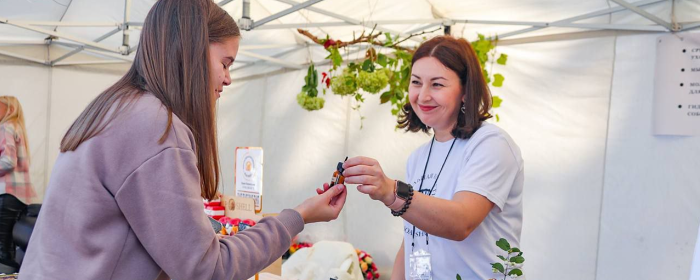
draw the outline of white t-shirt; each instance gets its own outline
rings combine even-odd
[[[405,278],[410,279],[409,256],[413,250],[417,251],[423,249],[431,253],[432,279],[456,279],[457,273],[465,280],[484,280],[494,278],[503,279],[493,272],[490,263],[500,261],[496,255],[505,255],[501,249],[496,246],[496,241],[501,238],[507,239],[512,247],[519,247],[522,224],[522,198],[524,174],[522,157],[518,147],[506,132],[494,125],[485,123],[470,139],[457,139],[451,151],[432,193],[433,197],[450,200],[456,192],[467,191],[482,195],[494,203],[494,207],[479,226],[464,241],[455,241],[431,235],[426,246],[426,233],[417,228],[414,243],[416,247],[412,248],[412,235],[413,225],[404,220],[404,242]],[[434,142],[422,189],[423,193],[427,195],[433,185],[453,141],[449,140],[445,142]],[[417,192],[421,183],[421,179],[428,155],[431,141],[413,151],[407,162],[407,181]]]

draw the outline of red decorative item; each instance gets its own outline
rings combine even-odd
[[[321,83],[324,83],[328,89],[330,87],[331,80],[327,72],[322,72],[322,78]]]
[[[256,225],[256,222],[250,219],[245,219],[247,220],[243,220],[243,223],[250,225],[248,226],[252,226]]]
[[[362,250],[356,249],[361,270],[363,274],[364,279],[370,280],[379,279],[380,275],[378,271],[377,267],[373,261],[372,256]]]
[[[221,206],[221,201],[217,199],[218,200],[206,201],[205,200],[204,205],[207,206]]]
[[[336,45],[336,41],[333,40],[333,39],[329,39],[325,41],[324,44],[323,43],[325,49],[327,49],[331,46],[332,46]]]
[[[289,252],[290,255],[295,253],[298,250],[302,248],[306,248],[314,246],[313,245],[313,244],[304,242],[298,243],[294,242],[290,247]]]
[[[210,217],[216,220],[218,220],[224,217],[224,207],[222,206],[206,206],[204,210],[205,214]]]
[[[210,200],[203,199],[204,206],[219,206],[221,205],[221,201],[220,196],[218,196],[214,199]]]
[[[224,225],[228,224],[232,224],[233,225],[231,221],[233,220],[229,217],[225,216],[221,218],[220,217],[219,222],[222,223]]]

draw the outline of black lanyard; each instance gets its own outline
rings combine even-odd
[[[438,181],[440,175],[442,171],[452,149],[456,141],[456,137],[452,143],[443,163],[436,177],[433,185],[430,190],[431,191],[427,194],[429,198],[430,197]],[[428,155],[419,187],[419,192],[422,192],[422,186],[425,179],[425,176],[432,151],[433,144],[435,141],[435,135],[431,142],[431,143]],[[416,228],[413,224],[412,237],[412,253],[414,248],[415,242],[415,232]],[[426,231],[426,245],[429,245],[428,235]]]

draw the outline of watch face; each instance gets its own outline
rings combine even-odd
[[[401,181],[398,181],[397,183],[397,187],[396,192],[397,196],[404,199],[407,199],[410,195],[411,186]]]

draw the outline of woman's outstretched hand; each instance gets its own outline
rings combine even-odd
[[[326,222],[337,219],[345,203],[347,195],[347,190],[343,184],[336,185],[331,188],[325,187],[329,184],[324,184],[325,191],[316,196],[309,198],[293,210],[295,210],[300,213],[305,223]],[[320,189],[316,189],[318,194]]]

